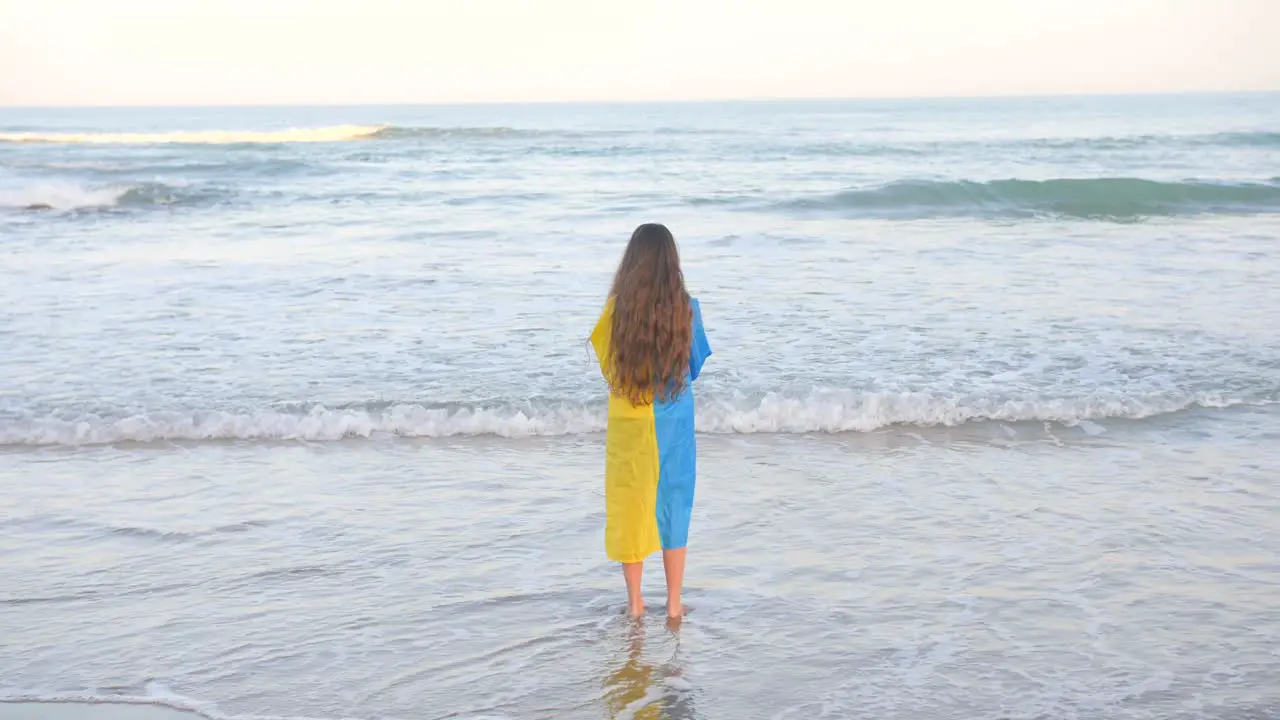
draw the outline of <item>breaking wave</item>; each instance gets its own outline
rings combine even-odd
[[[165,412],[116,418],[96,416],[0,419],[0,445],[82,445],[162,441],[249,440],[290,440],[329,441],[382,435],[437,438],[463,436],[493,436],[509,438],[587,434],[605,430],[607,412],[603,404],[541,402],[484,406],[461,405],[385,404],[339,408],[316,407],[252,412]],[[1198,408],[1219,408],[1280,403],[1280,397],[1245,398],[1209,393],[1144,397],[1111,395],[1053,398],[1003,399],[963,398],[924,393],[865,393],[847,390],[817,390],[800,396],[772,393],[757,396],[701,397],[696,425],[701,433],[780,434],[866,432],[889,426],[957,426],[974,422],[1048,422],[1071,426],[1108,419],[1140,419]]]
[[[210,188],[174,186],[156,182],[140,183],[91,188],[69,183],[48,182],[35,184],[17,189],[0,189],[0,208],[34,211],[58,211],[103,209],[121,207],[169,206],[217,200],[222,197],[222,193]]]
[[[1276,180],[1248,183],[1168,182],[1129,178],[1073,178],[1041,180],[951,181],[904,181],[871,188],[848,190],[831,195],[781,202],[780,209],[795,211],[828,212],[847,215],[909,217],[946,215],[963,216],[1055,216],[1095,219],[1212,213],[1280,213],[1280,183]]]

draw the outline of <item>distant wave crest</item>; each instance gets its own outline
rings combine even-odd
[[[945,215],[968,216],[1059,216],[1081,218],[1131,218],[1145,216],[1211,213],[1280,212],[1280,183],[1272,181],[1249,183],[1167,182],[1132,178],[1072,178],[1040,180],[952,181],[902,181],[876,187],[844,191],[830,195],[792,200],[780,204],[781,209],[793,211],[828,212],[851,215],[908,217]]]
[[[142,133],[86,132],[0,132],[0,143],[130,144],[251,144],[337,142],[371,137],[383,130],[384,126],[341,125],[336,126],[265,131],[239,130],[213,130]]]
[[[1271,147],[1280,146],[1280,132],[1227,132],[1210,135],[1206,140],[1206,144],[1218,144],[1232,146],[1242,146]]]
[[[154,144],[262,144],[336,142],[360,140],[449,139],[467,138],[495,140],[560,136],[568,138],[607,137],[642,134],[646,131],[603,128],[568,130],[520,128],[505,126],[421,126],[384,124],[368,125],[340,125],[267,130],[221,129],[136,132],[18,130],[0,131],[0,143],[91,144],[145,145]],[[882,141],[836,140],[796,146],[783,142],[776,149],[794,154],[812,155],[930,155],[953,145],[967,147],[994,142],[996,146],[1066,150],[1070,149],[1113,150],[1158,145],[1246,147],[1280,147],[1280,131],[1233,131],[1194,135],[1148,135],[1047,138],[1013,138],[1002,141],[964,139],[923,143],[916,142],[888,143]],[[727,129],[691,128],[656,128],[654,134],[668,136],[734,135],[735,131]]]
[[[542,134],[537,131],[496,126],[492,127],[425,127],[403,126],[385,126],[373,133],[371,137],[384,140],[419,138],[490,138],[494,139],[526,137]]]
[[[424,127],[381,125],[341,125],[335,126],[278,130],[212,130],[147,132],[0,132],[0,143],[92,144],[139,145],[170,144],[269,144],[342,142],[360,140],[388,140],[422,138],[508,138],[534,136],[544,133],[532,130],[523,130],[507,127]]]
[[[1280,145],[1280,133],[1263,131],[1236,131],[1201,134],[1175,135],[1144,134],[1140,135],[1021,139],[1012,140],[1002,144],[1010,147],[1022,145],[1034,148],[1057,150],[1120,150],[1158,146],[1177,146],[1270,147]],[[961,141],[968,145],[978,145],[988,141]]]
[[[430,406],[414,403],[338,408],[316,407],[252,412],[158,413],[117,418],[86,416],[70,419],[57,417],[0,419],[0,445],[79,445],[133,442],[229,440],[291,440],[328,441],[386,435],[417,437],[493,436],[511,438],[584,434],[604,431],[607,418],[603,405],[546,402],[486,406],[452,405]],[[889,426],[957,426],[973,422],[1052,422],[1070,426],[1112,418],[1139,419],[1197,408],[1216,408],[1277,402],[1277,397],[1245,398],[1206,393],[1147,397],[1121,396],[1009,399],[968,399],[923,393],[866,393],[844,390],[817,390],[801,395],[767,394],[755,397],[701,398],[696,427],[703,433],[782,434],[865,432]]]

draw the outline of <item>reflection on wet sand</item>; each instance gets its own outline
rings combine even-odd
[[[668,661],[657,666],[642,659],[646,637],[646,622],[642,619],[629,623],[625,638],[627,647],[625,661],[604,679],[604,699],[610,720],[694,720],[696,716],[691,695],[683,678],[679,662],[679,622],[668,622],[666,629],[675,641],[672,656]]]

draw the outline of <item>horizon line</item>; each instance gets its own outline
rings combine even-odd
[[[1156,98],[1165,97],[1271,95],[1280,94],[1280,87],[1267,89],[1142,91],[1032,93],[911,95],[727,97],[722,98],[616,99],[589,99],[436,101],[255,103],[183,103],[63,104],[40,105],[0,103],[0,110],[48,110],[230,108],[241,109],[264,108],[447,107],[483,107],[617,105],[759,104],[797,102],[844,102],[1022,100],[1111,98],[1132,97]]]

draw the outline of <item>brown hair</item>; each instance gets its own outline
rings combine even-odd
[[[657,400],[665,401],[678,396],[684,389],[691,348],[692,314],[690,299],[685,287],[676,244],[672,233],[662,224],[642,224],[634,231],[615,275],[611,291],[614,301],[610,345],[611,364],[609,382],[611,393],[628,399],[633,405],[642,406]]]

